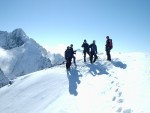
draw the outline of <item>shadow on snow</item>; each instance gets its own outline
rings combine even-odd
[[[69,70],[71,71],[67,71],[67,75],[69,82],[69,93],[72,95],[76,96],[78,95],[77,88],[77,84],[81,84],[80,83],[79,77],[82,77],[82,75],[78,69],[77,71],[77,67],[75,67],[71,69]],[[90,72],[93,76],[105,74],[107,75],[110,74],[106,71],[108,71],[108,67],[105,65],[100,64],[102,63],[97,62],[93,64],[88,64],[85,66],[89,67],[89,74]],[[112,64],[116,67],[118,67],[124,69],[128,66],[120,61],[111,61]]]
[[[73,68],[69,71],[67,71],[67,75],[69,82],[69,93],[75,96],[79,95],[78,94],[77,89],[77,84],[81,84],[80,83],[79,77],[82,77],[82,75],[79,70],[75,69],[77,68]]]
[[[93,76],[105,74],[109,74],[107,71],[107,67],[106,66],[101,64],[98,62],[94,64],[87,64],[87,66],[91,69],[89,71]]]
[[[123,63],[120,61],[111,61],[114,66],[117,67],[124,69],[126,69],[127,65]]]

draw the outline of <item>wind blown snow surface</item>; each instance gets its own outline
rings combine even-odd
[[[94,64],[90,64],[87,57],[87,63],[84,63],[82,58],[77,60],[77,67],[72,63],[71,69],[68,73],[65,68],[65,64],[29,74],[21,77],[18,77],[12,85],[0,88],[0,113],[149,113],[150,109],[149,107],[150,103],[150,87],[150,54],[142,53],[112,53],[113,60],[110,62],[106,61],[105,54],[101,53],[98,60]]]

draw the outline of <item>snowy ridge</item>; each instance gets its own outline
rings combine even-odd
[[[51,68],[36,72],[20,77],[10,86],[6,86],[0,89],[0,99],[2,104],[0,104],[0,113],[149,113],[149,109],[150,97],[149,99],[150,91],[149,87],[150,85],[150,73],[149,69],[150,65],[150,54],[140,53],[135,53],[113,54],[113,61],[111,62],[106,61],[105,54],[100,53],[98,61],[93,64],[88,63],[83,63],[83,59],[78,59],[76,67],[73,63],[70,72],[66,72],[65,65],[56,66]]]

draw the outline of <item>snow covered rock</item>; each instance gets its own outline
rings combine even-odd
[[[0,87],[2,87],[7,84],[9,83],[9,82],[8,78],[4,75],[3,71],[0,69]]]
[[[6,76],[10,79],[13,79],[19,76],[20,76],[33,72],[47,68],[48,68],[52,66],[51,61],[48,57],[47,52],[46,50],[32,39],[28,37],[22,29],[17,29],[10,33],[9,33],[5,31],[0,31],[0,54],[0,67],[3,71]]]
[[[9,33],[5,31],[0,31],[0,46],[5,49],[10,49],[21,46],[22,45],[29,39],[26,35],[24,31],[21,29],[15,29],[13,32]]]

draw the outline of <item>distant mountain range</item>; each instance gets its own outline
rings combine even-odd
[[[10,79],[13,79],[19,76],[20,76],[33,72],[47,68],[48,68],[54,65],[52,62],[56,61],[55,56],[56,55],[50,54],[47,50],[41,46],[34,40],[28,37],[25,33],[21,28],[17,29],[16,29],[10,33],[6,31],[0,31],[0,85],[4,85],[7,84]],[[58,57],[62,59],[63,61],[63,57],[61,55],[57,54],[56,57]],[[62,62],[58,61],[54,63],[56,64],[58,64]],[[52,58],[53,61],[51,62],[50,58]]]

